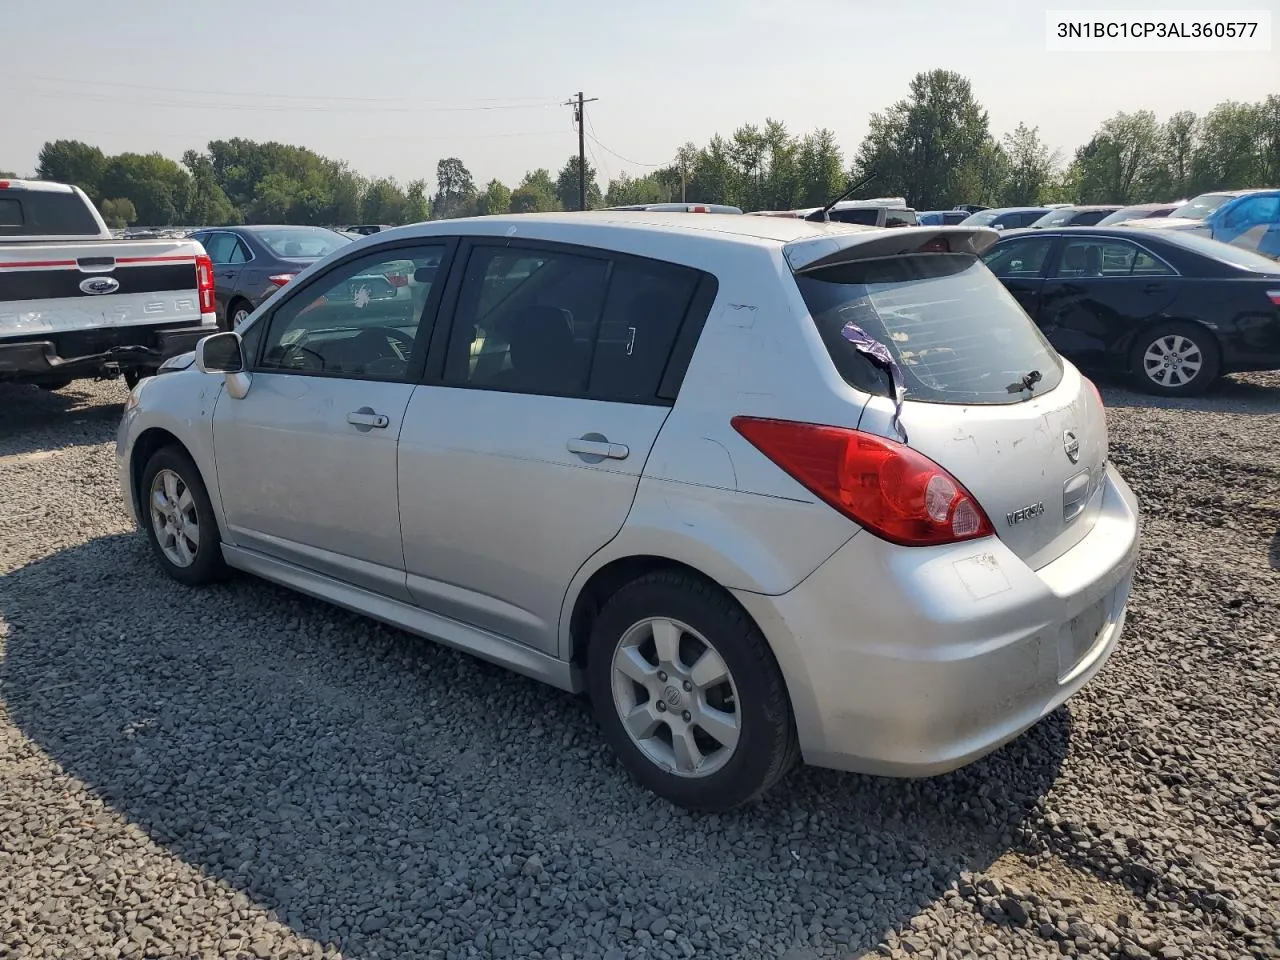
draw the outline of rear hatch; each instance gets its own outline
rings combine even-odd
[[[905,390],[900,420],[908,445],[933,460],[966,487],[984,509],[1003,542],[1035,570],[1068,551],[1090,531],[1099,511],[1107,447],[1106,415],[1094,386],[1058,355],[1004,287],[973,254],[973,231],[941,229],[928,234],[955,234],[951,247],[966,253],[917,253],[872,249],[874,243],[849,246],[796,269],[796,283],[837,369],[851,385],[866,389],[870,362],[841,333],[850,322],[887,348],[899,365]],[[877,369],[878,393],[891,397],[889,373]],[[859,427],[893,436],[893,431],[870,427],[873,404]]]

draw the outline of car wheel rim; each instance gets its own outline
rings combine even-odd
[[[1154,340],[1148,347],[1143,358],[1144,373],[1153,382],[1162,387],[1181,387],[1191,382],[1199,375],[1204,363],[1204,356],[1199,346],[1190,338],[1177,334],[1170,334]]]
[[[194,563],[200,542],[199,520],[192,492],[180,475],[170,469],[162,469],[156,475],[151,485],[150,510],[152,530],[161,551],[168,560],[179,567],[187,567]]]
[[[622,635],[612,658],[612,689],[614,705],[628,737],[648,760],[665,771],[683,778],[703,778],[717,773],[734,756],[740,739],[741,717],[736,685],[724,659],[707,639],[684,623],[666,618],[649,618],[635,624]]]
[[[233,316],[233,326],[240,326],[247,318],[250,313],[242,308],[236,310]]]

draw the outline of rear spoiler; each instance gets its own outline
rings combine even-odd
[[[783,252],[793,272],[804,273],[847,262],[931,252],[947,252],[980,255],[991,247],[1001,236],[997,231],[986,227],[972,228],[956,226],[917,226],[881,230],[861,229],[795,240],[784,245]]]

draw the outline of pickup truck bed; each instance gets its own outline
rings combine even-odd
[[[213,303],[213,271],[202,245],[192,240],[116,240],[109,237],[5,236],[5,221],[0,220],[0,382],[26,382],[56,388],[78,378],[125,376],[130,382],[152,371],[168,357],[193,349],[196,341],[217,329]],[[33,211],[38,205],[29,202],[56,185],[24,184],[25,190],[0,190],[0,201],[20,196]]]

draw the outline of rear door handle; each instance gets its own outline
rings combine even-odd
[[[591,462],[598,462],[605,459],[614,459],[621,460],[627,458],[630,452],[628,447],[623,444],[609,442],[603,435],[591,433],[582,437],[570,439],[566,445],[568,451],[578,455]]]
[[[1166,289],[1166,285],[1163,283],[1152,282],[1145,285],[1144,290],[1145,293],[1155,293],[1160,292]]]
[[[349,413],[347,417],[347,422],[352,425],[373,428],[386,428],[390,422],[387,416],[375,413],[365,407],[364,409]]]

